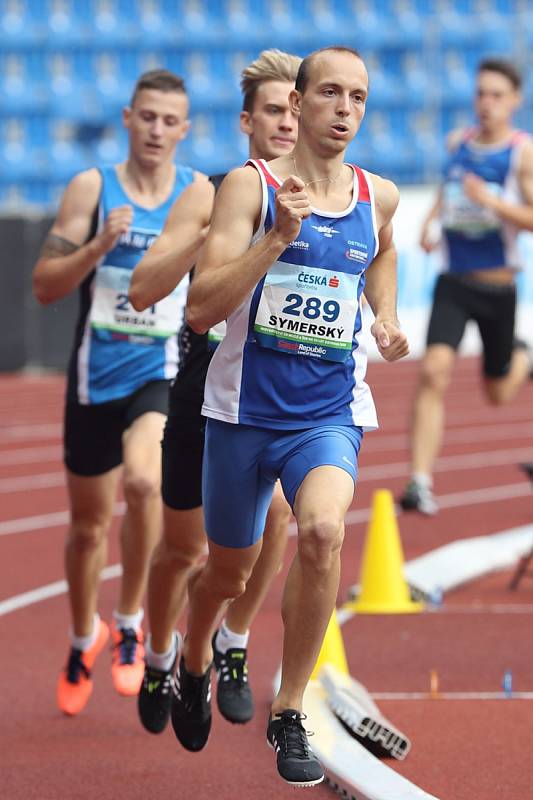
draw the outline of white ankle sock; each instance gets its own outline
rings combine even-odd
[[[144,615],[144,611],[142,607],[139,611],[134,614],[123,614],[115,610],[113,616],[115,623],[117,629],[126,629],[130,628],[136,630],[140,630]]]
[[[77,636],[74,631],[71,625],[69,629],[69,636],[72,647],[83,652],[91,648],[98,637],[100,618],[98,613],[94,614],[93,629],[91,633],[86,636]]]
[[[425,488],[432,488],[433,484],[432,476],[425,473],[412,473],[412,480],[416,482],[420,487]]]
[[[223,621],[217,634],[215,642],[217,650],[222,653],[226,653],[228,650],[233,648],[246,649],[249,638],[249,631],[243,634],[235,633],[229,629],[224,621]]]
[[[169,671],[171,668],[181,643],[181,636],[176,632],[174,632],[170,649],[165,653],[160,654],[153,651],[151,641],[151,635],[148,633],[145,646],[145,655],[146,663],[153,668],[165,671]]]

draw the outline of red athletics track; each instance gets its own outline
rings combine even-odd
[[[55,680],[67,652],[67,609],[65,595],[44,599],[0,616],[2,682],[1,753],[2,800],[60,799],[139,800],[154,797],[270,800],[294,797],[294,791],[277,779],[273,756],[264,743],[264,730],[272,679],[279,662],[281,622],[278,614],[284,574],[279,576],[254,628],[250,652],[251,676],[257,702],[257,716],[245,730],[228,725],[215,714],[212,738],[204,752],[191,755],[180,749],[170,729],[157,738],[144,732],[137,721],[135,702],[112,693],[107,652],[95,666],[95,692],[85,712],[77,719],[63,718],[54,706]],[[428,692],[430,670],[437,669],[442,691],[498,692],[505,669],[512,669],[514,690],[533,692],[533,578],[526,576],[515,594],[506,590],[510,572],[485,577],[447,596],[441,611],[407,616],[360,616],[347,622],[343,629],[351,672],[374,693]],[[533,522],[533,493],[515,464],[533,456],[533,383],[511,406],[493,411],[483,402],[478,384],[477,360],[460,360],[447,403],[448,433],[436,476],[436,490],[445,507],[435,520],[404,514],[399,519],[405,556],[411,558],[454,539],[496,532]],[[61,463],[62,378],[6,376],[0,379],[0,601],[60,581],[67,505]],[[410,736],[414,747],[405,762],[391,766],[442,800],[525,800],[532,796],[533,768],[530,752],[533,706],[532,700],[397,700],[377,700],[383,712]],[[417,364],[409,361],[394,365],[370,364],[369,373],[380,412],[381,430],[366,437],[361,460],[361,476],[344,547],[340,603],[358,576],[361,549],[373,490],[385,487],[397,494],[407,476],[407,419]],[[100,612],[109,618],[116,595],[116,579],[102,584]],[[116,533],[111,538],[109,564],[118,562]],[[323,785],[312,791],[316,800],[333,796]]]

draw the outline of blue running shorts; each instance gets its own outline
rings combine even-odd
[[[316,467],[330,465],[339,467],[351,475],[355,484],[357,476],[357,460],[363,433],[362,428],[354,426],[326,426],[294,431],[286,431],[231,424],[212,419],[207,419],[202,486],[206,530],[209,538],[218,545],[239,548],[249,547],[261,538],[275,483],[279,477],[286,498],[292,508],[299,488],[307,474]]]

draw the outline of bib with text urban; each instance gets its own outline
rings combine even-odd
[[[358,307],[357,289],[360,275],[339,272],[326,268],[307,268],[278,261],[271,267],[265,279],[254,325],[254,332],[258,343],[262,346],[290,354],[343,362],[352,352],[352,339]]]
[[[182,281],[172,294],[141,312],[135,311],[128,298],[129,287],[132,273],[130,269],[112,266],[100,266],[97,271],[94,288],[90,319],[92,329],[97,336],[99,329],[115,333],[120,337],[149,337],[155,339],[167,338],[175,334],[179,323],[178,316],[183,303],[182,295],[186,290]]]

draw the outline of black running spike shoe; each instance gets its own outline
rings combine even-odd
[[[201,750],[206,744],[210,733],[212,717],[211,712],[211,664],[204,675],[198,677],[189,673],[186,669],[183,657],[181,657],[175,683],[171,707],[171,716],[172,724],[176,737],[185,749],[194,752]]]
[[[214,656],[214,663],[217,673],[218,680],[217,687],[217,705],[222,716],[231,723],[244,724],[252,719],[254,712],[254,704],[251,690],[248,681],[247,650],[243,648],[231,648],[224,654],[216,648],[216,632],[212,641]]]
[[[294,709],[287,709],[274,717],[270,716],[267,730],[267,741],[277,754],[277,766],[279,774],[286,782],[295,787],[305,787],[317,785],[323,781],[324,777],[323,768],[308,744],[307,733],[301,723],[307,717]]]
[[[147,731],[156,734],[161,733],[165,728],[170,717],[176,665],[176,657],[169,671],[157,669],[146,664],[142,683],[138,696],[138,712],[141,723]]]

